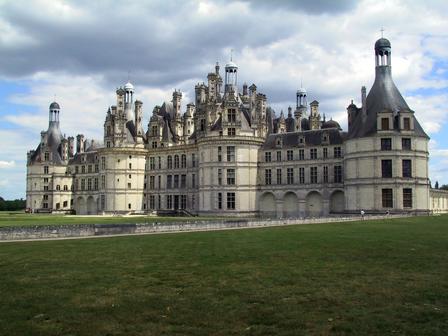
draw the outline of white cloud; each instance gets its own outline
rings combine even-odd
[[[0,160],[0,169],[5,168],[10,168],[15,167],[15,161],[6,161]]]

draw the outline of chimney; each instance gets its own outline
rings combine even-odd
[[[362,115],[364,121],[367,115],[366,108],[366,87],[364,86],[362,86],[361,90],[362,108]]]
[[[84,151],[84,144],[85,140],[84,135],[80,134],[78,135],[77,136],[77,153],[83,153]]]

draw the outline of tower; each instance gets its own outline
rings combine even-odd
[[[124,99],[126,118],[128,120],[134,120],[133,109],[134,89],[134,87],[129,81],[125,84],[124,89]]]
[[[231,59],[225,66],[225,93],[228,94],[232,92],[235,94],[237,93],[237,80],[238,74],[237,76],[238,66],[232,61],[232,57]]]
[[[295,123],[296,127],[296,131],[300,131],[301,129],[301,123],[302,117],[305,117],[307,113],[307,93],[306,89],[301,86],[297,91],[296,94],[296,109],[294,112]]]

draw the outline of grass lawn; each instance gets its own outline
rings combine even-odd
[[[448,216],[440,216],[329,224],[319,224],[257,229],[123,237],[77,240],[7,243],[0,244],[0,335],[9,335],[446,335],[448,328]]]
[[[131,223],[160,222],[158,223],[186,220],[190,221],[207,220],[216,220],[221,218],[219,217],[165,217],[143,216],[84,216],[62,215],[40,214],[27,214],[23,212],[16,212],[0,211],[0,227],[23,226],[54,225],[58,225],[62,224],[66,225],[73,224],[114,224]]]

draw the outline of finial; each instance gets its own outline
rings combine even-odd
[[[381,31],[380,29],[381,33],[381,38],[383,38],[383,34],[385,30],[384,27],[381,27]]]

